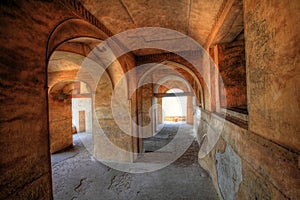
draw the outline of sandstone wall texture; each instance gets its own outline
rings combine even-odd
[[[95,120],[98,121],[94,124],[93,133],[94,156],[101,160],[106,160],[127,162],[131,162],[133,159],[133,153],[138,151],[137,139],[133,137],[137,134],[133,124],[134,124],[136,118],[135,114],[136,110],[132,109],[133,113],[128,114],[130,106],[135,107],[134,95],[131,101],[128,97],[127,90],[127,82],[124,82],[120,91],[115,88],[108,73],[106,71],[101,78],[98,84],[95,95]],[[119,79],[124,75],[121,73]],[[115,150],[117,149],[121,150],[118,152]],[[118,83],[120,80],[116,80]],[[113,95],[117,95],[114,98]]]
[[[1,21],[0,40],[1,46],[0,50],[1,80],[1,124],[0,147],[1,173],[0,184],[1,182],[0,199],[51,199],[52,195],[52,186],[51,181],[49,139],[47,96],[48,91],[47,84],[47,57],[46,59],[47,43],[50,35],[57,25],[66,19],[75,18],[79,18],[70,9],[66,9],[65,4],[60,1],[55,0],[53,1],[1,1],[0,6],[0,15]],[[78,34],[80,31],[72,32]]]
[[[71,100],[72,95],[69,91],[73,89],[74,84],[71,82],[60,82],[53,87],[50,91],[48,96],[49,112],[49,121],[50,143],[50,153],[54,153],[64,149],[70,146],[72,146],[73,142],[72,135],[72,98]]]
[[[245,1],[245,14],[244,12],[245,22],[246,53],[247,73],[247,88],[249,111],[249,126],[250,130],[279,144],[298,152],[300,152],[300,139],[299,135],[300,129],[300,120],[299,116],[300,108],[300,95],[299,91],[300,71],[299,63],[300,59],[299,55],[300,49],[299,45],[300,39],[299,31],[300,27],[299,19],[300,15],[299,11],[300,7],[299,1],[295,0],[287,2],[279,1],[262,1],[257,0],[253,1]]]
[[[222,80],[224,84],[224,89],[220,90],[220,107],[244,107],[247,105],[246,84],[246,77],[245,54],[245,49],[244,40],[232,42],[218,45],[218,52],[219,70]]]
[[[242,53],[243,45],[240,41],[220,45],[220,68],[224,78],[229,102],[228,106],[244,105],[247,99],[249,115],[249,126],[240,126],[227,120],[222,125],[223,117],[209,111],[215,111],[217,99],[217,95],[213,96],[216,101],[212,101],[210,92],[215,85],[211,84],[210,79],[215,79],[209,59],[202,59],[202,52],[192,52],[189,58],[201,66],[199,71],[182,57],[169,53],[159,55],[137,56],[127,54],[118,58],[121,68],[115,76],[110,76],[115,70],[114,66],[108,70],[106,79],[98,85],[95,98],[96,112],[95,120],[100,123],[110,142],[128,152],[136,152],[142,149],[141,141],[133,137],[143,133],[122,112],[119,118],[131,131],[129,135],[123,133],[116,123],[112,116],[111,96],[122,71],[133,69],[135,65],[153,62],[170,62],[182,64],[195,73],[195,77],[183,73],[183,77],[191,84],[202,107],[198,138],[202,138],[210,127],[221,134],[219,139],[211,152],[199,161],[211,174],[220,196],[231,199],[297,199],[300,195],[299,152],[300,154],[299,119],[300,103],[299,82],[299,53],[300,5],[298,0],[285,1],[275,0],[270,1],[254,0],[244,0],[244,9],[247,98],[245,98],[245,88]],[[58,148],[50,145],[49,136],[52,125],[48,123],[52,115],[59,123],[52,127],[59,128],[58,132],[68,133],[67,141],[59,144],[60,148],[70,144],[70,100],[48,97],[48,86],[54,84],[57,80],[47,79],[47,65],[52,52],[64,41],[77,37],[91,37],[103,40],[113,34],[75,1],[33,1],[3,0],[0,4],[0,59],[1,78],[0,83],[0,133],[0,168],[1,172],[0,183],[0,199],[52,199],[50,160],[50,148]],[[135,87],[139,79],[149,67],[134,71],[135,75],[128,80],[127,99],[116,105],[128,105],[132,119],[140,125],[148,125],[150,121],[150,111],[154,86],[150,84],[135,92]],[[111,145],[96,135],[94,139],[94,152],[96,157],[109,160],[132,161],[132,155],[114,154],[110,150]],[[55,71],[60,80],[76,76],[76,70],[67,75]],[[55,108],[49,113],[48,104],[64,110],[61,117]],[[194,80],[196,76],[202,86],[197,85]],[[162,78],[165,74],[161,73],[154,78]],[[152,133],[152,124],[146,132]],[[87,54],[88,48],[84,47],[83,54]],[[238,99],[236,93],[237,86],[240,92]],[[182,72],[174,66],[176,72]],[[208,142],[203,142],[205,149]]]
[[[1,186],[0,199],[6,198],[35,199],[40,198],[51,199],[51,183],[49,141],[48,139],[47,108],[46,57],[45,59],[48,36],[59,21],[66,17],[71,17],[69,12],[64,13],[59,4],[46,2],[36,2],[32,4],[26,1],[2,1],[0,8],[1,27],[0,34],[1,48],[0,52],[1,60],[1,135],[0,157],[1,163]],[[57,13],[54,16],[50,13]]]
[[[201,124],[198,130],[199,138],[211,128],[221,133],[219,140],[211,152],[205,157],[198,160],[211,174],[215,185],[219,190],[219,194],[225,199],[297,199],[300,195],[299,150],[299,86],[299,33],[299,23],[294,16],[299,16],[300,3],[296,1],[283,2],[275,0],[276,1],[244,0],[245,43],[247,82],[247,98],[249,117],[249,128],[226,120],[222,122],[224,118],[217,114],[212,113],[206,110],[202,110],[200,122]],[[220,69],[225,81],[225,88],[228,88],[226,75],[235,70],[229,68],[222,71],[222,57],[220,61]],[[231,174],[232,171],[238,172],[236,163],[229,160],[240,160],[241,176],[233,175],[226,179],[226,174]],[[237,57],[231,55],[225,59],[226,63],[225,67],[230,67]],[[208,144],[204,141],[200,154]],[[233,153],[226,153],[228,148],[232,149]],[[233,102],[229,93],[229,105]],[[219,48],[221,56],[225,49]],[[237,184],[239,177],[242,181]],[[239,48],[239,44],[232,49]],[[233,85],[238,82],[237,78]],[[218,176],[225,173],[225,176]],[[224,155],[222,159],[219,158]]]

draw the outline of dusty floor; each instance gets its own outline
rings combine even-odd
[[[134,174],[118,171],[106,166],[93,158],[85,148],[78,135],[74,135],[74,147],[64,152],[52,155],[52,164],[54,199],[59,199],[63,200],[70,199],[103,199],[107,200],[111,199],[115,200],[132,199],[158,199],[162,200],[167,199],[218,199],[217,194],[212,184],[211,178],[199,165],[197,159],[198,144],[195,140],[190,147],[177,161],[166,167],[157,171],[139,174]],[[161,147],[170,141],[177,129],[178,125],[170,124],[165,126],[160,133],[155,136],[144,141],[144,147],[146,152],[151,152]]]

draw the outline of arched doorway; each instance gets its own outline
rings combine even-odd
[[[171,89],[166,92],[166,96],[162,97],[162,115],[163,123],[176,123],[181,122],[186,123],[187,113],[187,96],[181,96],[181,94],[185,94],[183,90],[176,88],[172,88],[174,89]]]
[[[92,96],[90,87],[85,83],[80,81],[78,81],[74,83],[74,88],[72,96],[72,124],[74,130],[75,128],[77,133],[92,133]]]
[[[130,115],[128,115],[127,110],[130,104],[130,100],[128,96],[128,84],[126,76],[124,76],[124,67],[119,63],[123,60],[115,57],[113,52],[98,48],[102,41],[94,38],[86,37],[78,37],[65,41],[57,47],[51,56],[48,65],[48,83],[49,85],[58,80],[63,80],[67,79],[75,81],[74,88],[74,92],[72,100],[73,116],[73,124],[76,128],[77,132],[92,132],[92,136],[86,147],[95,158],[100,160],[127,161],[132,162],[134,158],[133,152],[137,151],[136,145],[127,145],[134,143],[134,138],[131,136],[132,132]],[[109,146],[115,145],[123,149],[125,153],[119,153],[111,154]],[[123,106],[123,114],[120,114],[120,109],[115,107]],[[124,126],[127,132],[124,134]],[[117,114],[113,112],[117,109]],[[93,105],[92,107],[87,105]]]

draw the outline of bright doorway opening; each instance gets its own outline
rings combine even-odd
[[[187,113],[187,96],[176,96],[176,93],[177,94],[184,93],[184,91],[180,89],[175,88],[167,91],[167,93],[172,94],[172,93],[175,94],[174,96],[167,96],[162,98],[162,111],[163,109],[162,115],[163,123],[177,123],[179,122],[186,123]]]

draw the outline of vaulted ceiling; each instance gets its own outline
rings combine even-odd
[[[243,0],[79,0],[88,11],[90,12],[114,34],[117,34],[130,29],[146,27],[160,27],[175,30],[194,39],[201,45],[207,49],[210,46],[217,43],[229,42],[243,35]],[[88,55],[93,48],[103,41],[95,39],[82,37],[67,41],[58,47],[52,56],[49,64],[48,71],[52,72],[78,69],[84,57]],[[163,33],[155,35],[155,40],[153,40],[153,34],[150,32],[139,36],[127,38],[129,44],[131,40],[139,44],[146,40],[155,43],[160,43],[165,46],[164,41],[170,41],[176,45],[172,46],[174,52],[191,48],[184,42],[186,37],[171,36]],[[165,52],[157,49],[139,49],[132,52],[137,56],[142,56],[152,54],[157,54]],[[101,64],[101,60],[97,64]]]
[[[80,0],[84,7],[111,31],[115,34],[131,29],[143,27],[162,27],[178,31],[194,39],[202,46],[208,46],[214,42],[214,38],[218,38],[219,42],[223,42],[223,37],[225,40],[232,40],[240,34],[243,28],[243,6],[241,0],[108,0]],[[136,52],[141,55],[148,53],[146,52]],[[159,39],[163,40],[165,39],[162,35]]]

